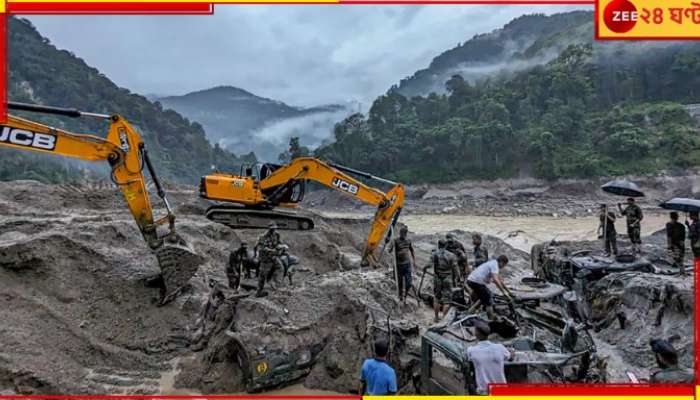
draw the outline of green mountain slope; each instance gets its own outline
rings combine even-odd
[[[241,160],[232,154],[209,143],[201,126],[188,120],[173,110],[164,110],[162,106],[116,85],[96,69],[91,67],[69,51],[57,49],[33,27],[29,21],[12,17],[8,19],[9,77],[8,97],[10,101],[28,102],[59,106],[72,107],[93,112],[122,115],[138,128],[145,141],[159,173],[163,178],[184,183],[194,183],[214,165],[222,169],[234,170]],[[89,164],[64,161],[56,157],[34,155],[3,149],[2,154],[3,162],[0,166],[0,179],[32,178],[47,181],[59,181],[84,176],[82,170]],[[61,118],[36,114],[21,114],[38,121],[77,132],[105,135],[107,126],[102,120]]]
[[[593,42],[593,13],[588,11],[576,11],[548,16],[541,14],[526,15],[516,18],[501,28],[489,33],[477,35],[461,44],[436,56],[427,68],[418,71],[413,75],[400,81],[398,92],[407,97],[426,95],[432,92],[445,92],[445,83],[452,75],[460,74],[468,81],[482,79],[497,73],[508,73],[550,61],[568,45]]]
[[[530,176],[551,178],[643,173],[700,165],[700,137],[696,123],[681,104],[700,103],[700,44],[694,43],[603,43],[566,45],[556,58],[544,65],[534,66],[508,75],[468,82],[460,75],[452,76],[445,85],[445,94],[411,97],[404,96],[397,86],[375,100],[367,116],[356,114],[335,127],[336,142],[317,150],[317,154],[337,162],[408,182],[451,181],[469,178],[488,178]],[[533,41],[531,48],[534,53],[559,46],[552,36]],[[575,25],[572,31],[556,34],[567,43],[582,31]]]

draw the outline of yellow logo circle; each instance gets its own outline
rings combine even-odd
[[[267,363],[263,361],[263,362],[258,363],[256,367],[256,371],[261,375],[265,373],[268,369],[268,367]]]

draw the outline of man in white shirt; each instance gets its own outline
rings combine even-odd
[[[487,285],[493,281],[501,291],[508,299],[512,299],[513,295],[500,278],[499,271],[507,266],[509,261],[505,255],[500,255],[497,259],[488,261],[480,265],[471,272],[467,279],[467,285],[471,292],[471,299],[475,304],[470,308],[469,312],[474,312],[480,303],[485,309],[490,320],[496,318],[493,306],[492,294]]]
[[[489,342],[488,338],[490,334],[490,330],[488,325],[482,322],[475,323],[475,335],[478,340],[477,344],[467,348],[467,358],[474,366],[477,390],[477,394],[483,395],[487,395],[489,390],[489,384],[494,383],[506,383],[505,371],[504,366],[505,360],[511,359],[511,353],[501,344]]]

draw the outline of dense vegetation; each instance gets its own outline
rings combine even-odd
[[[123,115],[138,128],[145,141],[159,173],[163,178],[179,182],[194,183],[214,165],[221,170],[236,170],[241,160],[217,146],[210,145],[201,126],[188,120],[172,110],[166,110],[157,102],[151,102],[142,96],[130,93],[127,89],[118,87],[102,74],[68,51],[57,49],[38,33],[29,21],[9,17],[8,37],[9,53],[9,85],[8,96],[10,100],[76,108],[93,112]],[[56,157],[35,155],[5,149],[1,151],[0,179],[36,179],[52,183],[85,176],[86,163],[67,162]],[[105,134],[108,126],[102,121],[88,118],[73,119],[34,114],[20,114],[56,127],[83,133]]]
[[[472,85],[456,74],[446,84],[447,94],[407,98],[394,87],[374,102],[367,116],[354,114],[335,126],[335,143],[317,150],[317,154],[328,159],[406,182],[449,181],[467,178],[489,178],[531,175],[547,178],[576,177],[631,173],[647,173],[665,169],[680,169],[700,164],[700,138],[696,123],[679,103],[699,103],[700,97],[700,46],[674,44],[656,48],[645,57],[635,57],[635,52],[643,53],[643,44],[626,47],[622,53],[619,46],[570,45],[555,59],[547,64],[517,73],[509,79],[497,81],[484,80]]]

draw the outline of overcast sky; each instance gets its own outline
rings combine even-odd
[[[293,105],[307,106],[349,100],[358,100],[366,104],[403,78],[428,65],[434,56],[479,33],[488,32],[523,14],[538,12],[549,14],[587,8],[583,6],[484,6],[478,5],[446,6],[290,5],[219,5],[212,16],[35,16],[28,19],[59,48],[68,49],[102,72],[119,85],[141,94],[176,95],[220,85],[234,85],[262,96],[281,100]]]

